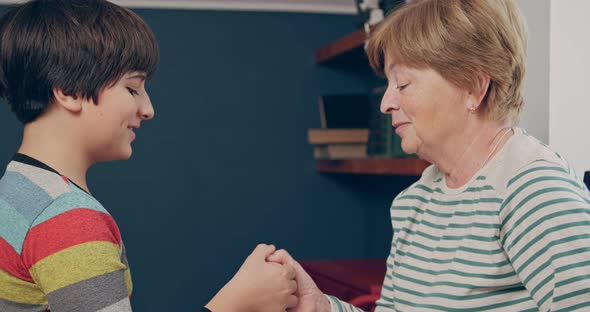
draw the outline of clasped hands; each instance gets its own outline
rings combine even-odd
[[[276,250],[275,246],[271,245],[259,244],[247,258],[234,276],[206,306],[213,312],[288,312],[330,312],[330,304],[327,298],[317,287],[315,283],[300,265],[284,250]]]

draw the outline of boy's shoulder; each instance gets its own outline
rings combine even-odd
[[[32,165],[16,161],[12,161],[7,167],[6,172],[0,180],[0,237],[7,241],[19,254],[22,250],[22,246],[27,234],[31,228],[57,216],[69,213],[73,213],[80,208],[93,210],[99,212],[109,214],[102,205],[94,198],[77,187],[66,178],[55,172]]]

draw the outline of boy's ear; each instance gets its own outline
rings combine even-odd
[[[73,113],[79,113],[82,109],[82,100],[78,97],[69,95],[65,95],[62,90],[55,88],[53,91],[55,102],[55,104],[60,106]]]

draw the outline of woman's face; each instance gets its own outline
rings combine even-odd
[[[468,107],[471,97],[468,91],[462,89],[452,84],[432,69],[421,69],[411,68],[401,65],[394,65],[386,62],[386,74],[388,81],[388,86],[381,103],[381,113],[392,115],[392,124],[396,132],[402,138],[402,149],[407,153],[414,153],[420,156],[428,155],[433,151],[439,150],[442,145],[450,142],[458,134],[462,134],[469,112]]]

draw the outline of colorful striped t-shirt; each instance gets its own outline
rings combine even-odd
[[[6,312],[37,311],[131,311],[129,299],[132,287],[128,265],[119,230],[112,217],[97,200],[51,168],[36,160],[21,154],[17,154],[0,180],[0,311]]]
[[[394,232],[381,297],[377,302],[377,312],[398,311],[590,311],[590,199],[588,190],[565,161],[557,154],[519,128],[514,128],[514,134],[498,154],[465,185],[457,189],[450,189],[446,185],[443,173],[433,166],[426,169],[419,181],[397,196],[391,207],[391,220]],[[361,311],[356,308],[330,296],[332,311]]]

